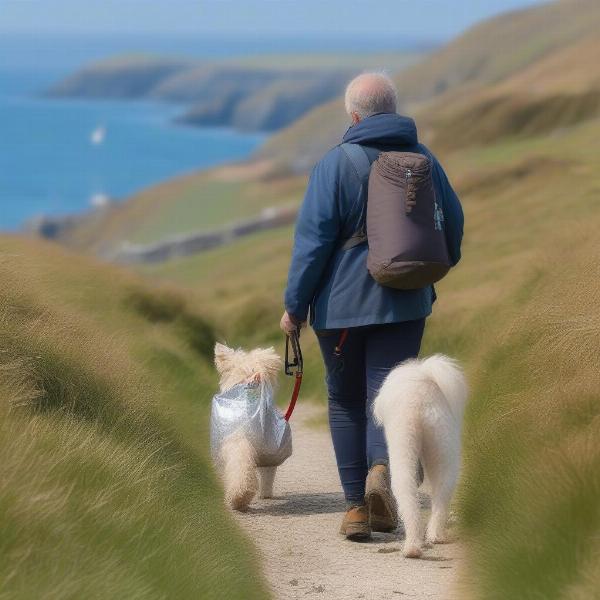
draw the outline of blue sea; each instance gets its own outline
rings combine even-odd
[[[60,74],[50,70],[0,69],[0,230],[16,230],[27,220],[38,215],[60,215],[79,212],[110,199],[121,199],[157,182],[188,171],[246,157],[262,142],[263,135],[242,134],[226,129],[196,128],[174,125],[172,121],[184,108],[164,104],[133,102],[62,100],[45,99],[39,93]]]
[[[264,141],[264,135],[244,134],[230,130],[196,128],[173,124],[173,118],[186,108],[171,105],[121,101],[56,100],[44,98],[42,93],[50,86],[90,62],[120,54],[147,54],[181,56],[209,59],[268,54],[279,56],[284,67],[286,55],[300,53],[382,51],[406,48],[393,39],[316,37],[280,38],[236,37],[229,39],[218,38],[123,35],[52,36],[4,34],[0,37],[0,230],[17,230],[29,219],[38,215],[60,215],[81,212],[108,199],[119,200],[155,183],[185,172],[247,157]],[[415,48],[415,42],[409,42],[408,47]]]

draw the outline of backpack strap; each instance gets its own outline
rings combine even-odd
[[[368,178],[371,168],[371,161],[368,154],[361,145],[352,143],[342,143],[340,147],[352,165],[358,178],[361,183],[361,189],[364,180]],[[367,241],[367,236],[365,228],[364,217],[361,221],[361,229],[353,234],[352,237],[348,238],[342,246],[342,250],[347,250],[359,245]]]
[[[364,226],[351,237],[347,239],[341,247],[342,250],[348,250],[357,246],[367,241],[367,235]]]
[[[347,157],[353,166],[358,178],[361,183],[364,179],[368,177],[371,169],[371,162],[369,157],[365,150],[361,145],[352,143],[342,143],[340,147]]]

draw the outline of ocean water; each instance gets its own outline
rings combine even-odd
[[[28,219],[40,215],[60,215],[79,212],[108,199],[122,199],[145,187],[184,172],[246,157],[265,139],[262,135],[241,134],[227,129],[196,128],[174,125],[172,120],[183,108],[163,104],[136,102],[53,100],[43,98],[39,93],[65,73],[60,69],[0,69],[0,230],[18,230]]]
[[[183,111],[183,107],[136,102],[52,100],[43,97],[42,92],[52,84],[92,61],[120,54],[144,54],[186,56],[211,60],[242,56],[277,55],[284,67],[287,54],[330,52],[370,52],[417,48],[416,42],[398,40],[395,36],[387,38],[325,36],[281,37],[248,36],[244,37],[119,35],[52,36],[4,33],[0,38],[0,230],[17,230],[27,220],[38,215],[63,215],[87,210],[92,203],[108,198],[118,200],[175,175],[221,163],[245,158],[265,140],[263,135],[243,134],[229,130],[196,128],[173,125],[172,118]],[[93,144],[93,132],[103,142]]]

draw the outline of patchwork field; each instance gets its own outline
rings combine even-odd
[[[126,201],[91,214],[75,227],[64,231],[59,238],[63,244],[75,250],[90,253],[103,253],[126,241],[143,244],[159,241],[171,235],[210,231],[261,213],[265,208],[297,204],[305,183],[304,177],[286,177],[278,178],[265,174],[265,166],[259,163],[229,166],[176,179],[146,190]]]

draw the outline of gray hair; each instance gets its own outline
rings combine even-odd
[[[386,74],[382,72],[371,72],[361,74],[348,83],[345,94],[345,107],[348,114],[356,113],[362,119],[377,113],[395,113],[397,109],[397,89],[392,79]]]

